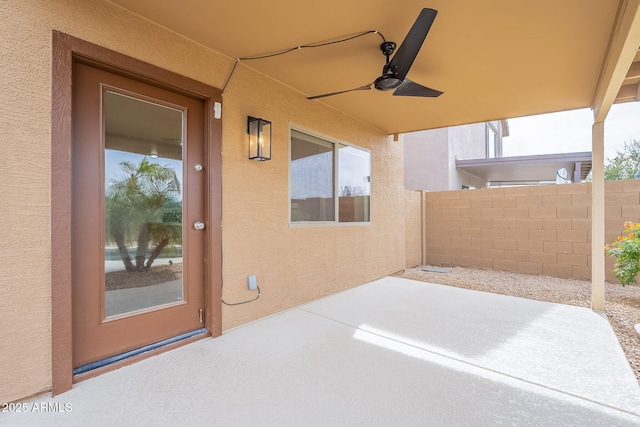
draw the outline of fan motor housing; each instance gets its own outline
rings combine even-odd
[[[376,79],[374,83],[374,87],[378,90],[382,91],[386,91],[397,88],[403,81],[399,79],[393,74],[384,74]]]

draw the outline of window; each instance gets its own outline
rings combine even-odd
[[[342,143],[336,143],[292,129],[291,133],[290,164],[290,220],[297,223],[306,222],[317,223],[322,222],[349,223],[370,221],[370,152],[366,150]]]
[[[501,126],[500,122],[486,122],[486,158],[498,158],[502,157],[502,137],[501,133],[498,129],[498,126]]]

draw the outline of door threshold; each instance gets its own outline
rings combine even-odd
[[[204,327],[196,330],[192,331],[151,344],[113,356],[96,361],[77,367],[73,369],[74,380],[80,380],[99,375],[102,373],[115,369],[180,346],[193,342],[211,335]]]

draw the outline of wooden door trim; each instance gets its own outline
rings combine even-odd
[[[176,91],[203,101],[206,113],[204,134],[205,138],[205,156],[207,160],[206,179],[208,190],[205,195],[205,220],[208,225],[205,246],[205,327],[212,336],[219,336],[222,331],[221,306],[222,261],[221,210],[222,195],[221,182],[221,120],[214,118],[214,102],[222,102],[221,90],[102,47],[54,30],[52,34],[52,83],[51,150],[51,233],[52,367],[52,393],[56,395],[72,388],[73,381],[72,342],[72,259],[71,255],[72,169],[72,99],[73,65],[74,61],[84,62],[120,74]]]

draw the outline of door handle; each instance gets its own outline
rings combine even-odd
[[[205,229],[205,224],[202,222],[198,222],[200,221],[196,222],[195,222],[193,226],[195,227],[193,228],[197,230],[201,230]]]

